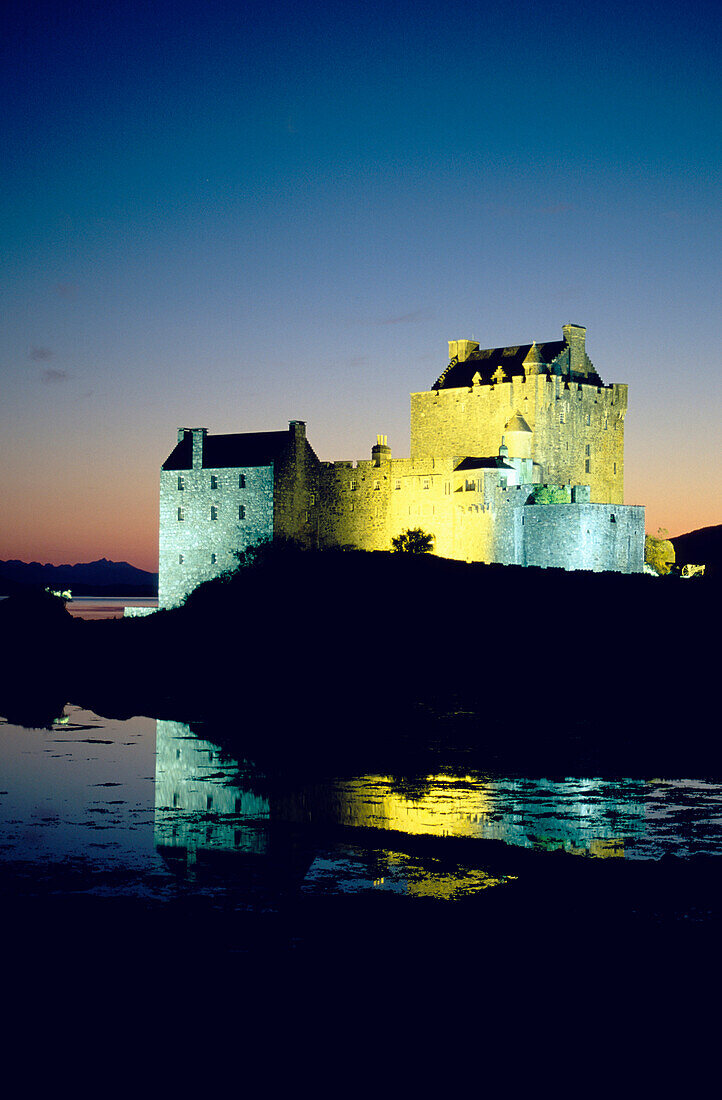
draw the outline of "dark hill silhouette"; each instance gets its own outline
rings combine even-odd
[[[158,586],[158,575],[137,568],[127,562],[114,562],[103,558],[93,562],[61,565],[43,564],[36,562],[26,563],[18,560],[0,561],[0,593],[5,594],[20,591],[27,586],[48,587],[59,589],[71,589],[74,595],[156,595]]]
[[[718,576],[722,574],[722,524],[703,528],[670,539],[674,546],[677,564],[706,564],[708,570]]]

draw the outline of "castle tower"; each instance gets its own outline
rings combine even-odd
[[[520,483],[531,483],[533,479],[532,444],[533,435],[531,429],[524,418],[519,412],[515,412],[506,425],[503,438],[507,443],[509,454],[509,462],[518,470]]]
[[[586,335],[586,328],[580,325],[570,324],[564,324],[562,329],[566,343],[569,349],[570,372],[572,376],[577,375],[587,376],[591,365],[586,353],[585,345]]]
[[[536,375],[543,372],[544,368],[546,367],[546,363],[540,350],[534,341],[523,362],[523,367],[527,376]]]
[[[523,416],[519,412],[515,412],[513,416],[505,426],[504,435],[511,459],[531,459],[532,453],[532,431]]]

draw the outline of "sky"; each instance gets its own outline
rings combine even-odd
[[[5,0],[0,8],[0,249],[0,557],[59,563],[109,558],[157,569],[158,473],[182,426],[206,426],[211,433],[277,430],[300,418],[321,460],[367,458],[377,433],[387,434],[395,456],[409,455],[409,393],[429,388],[448,363],[448,340],[469,337],[488,347],[560,339],[564,322],[587,326],[587,350],[603,381],[629,384],[624,500],[647,506],[647,531],[665,527],[673,535],[722,522],[722,390],[719,385],[721,70],[722,15],[716,2],[478,2],[169,0]]]

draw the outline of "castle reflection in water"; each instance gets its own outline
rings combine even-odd
[[[155,844],[168,861],[187,870],[224,854],[267,857],[278,844],[278,833],[293,834],[297,854],[295,876],[299,881],[330,876],[381,883],[408,892],[453,896],[459,889],[459,875],[421,873],[405,856],[388,850],[379,855],[379,846],[393,850],[393,835],[477,838],[539,850],[563,849],[567,852],[598,857],[620,857],[645,831],[645,781],[639,780],[490,778],[478,776],[433,775],[411,783],[377,775],[332,779],[275,792],[248,764],[227,758],[215,744],[199,739],[186,724],[158,720],[155,797]],[[374,860],[367,854],[363,873],[347,865],[339,869],[338,860],[318,851],[318,838],[325,828],[338,831],[339,826],[389,831],[388,842],[378,841],[379,833],[373,833]],[[482,872],[465,871],[463,889],[477,889],[497,882]],[[315,842],[302,855],[297,839],[312,824]]]

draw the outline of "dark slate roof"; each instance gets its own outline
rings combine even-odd
[[[292,440],[292,431],[283,431],[220,435],[206,435],[203,442],[203,468],[210,469],[267,466],[274,462],[290,444]],[[162,470],[189,470],[192,465],[192,436],[188,431],[183,440],[179,442],[162,466]]]
[[[479,373],[482,384],[490,384],[492,376],[500,366],[507,377],[518,375],[522,376],[526,373],[523,364],[533,345],[527,344],[514,347],[499,348],[483,350],[479,349],[471,353],[468,359],[463,362],[452,360],[448,367],[431,388],[435,389],[471,386],[475,374]],[[567,347],[565,340],[537,344],[536,348],[546,365],[550,363]]]
[[[455,468],[456,471],[479,469],[515,469],[515,467],[507,462],[500,456],[492,457],[468,457],[463,459]]]

